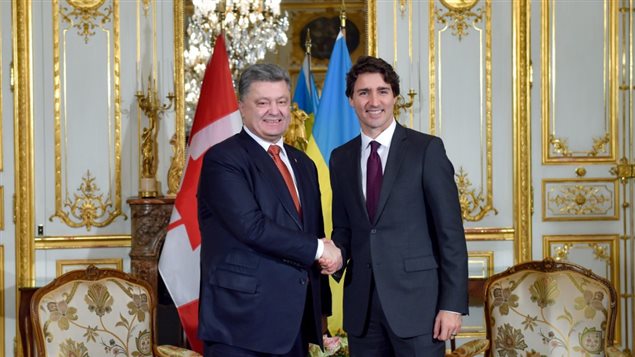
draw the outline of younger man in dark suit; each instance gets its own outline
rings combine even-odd
[[[319,257],[331,262],[338,262],[339,251],[334,245],[318,239],[324,237],[322,213],[316,166],[305,154],[283,143],[282,137],[290,122],[290,80],[287,72],[274,65],[258,64],[245,69],[239,80],[239,106],[244,126],[241,132],[210,148],[204,158],[198,193],[199,221],[202,239],[201,252],[201,280],[198,336],[205,342],[205,357],[307,357],[308,342],[322,344],[322,315],[330,314],[330,293],[326,276],[320,276]]]
[[[468,312],[467,279],[467,251],[453,168],[445,153],[443,143],[439,138],[402,127],[393,118],[393,109],[399,94],[399,78],[391,66],[380,58],[364,57],[358,60],[347,75],[346,95],[357,114],[361,127],[361,135],[333,151],[330,160],[330,171],[333,194],[333,240],[341,250],[346,274],[344,285],[344,327],[349,337],[350,351],[352,357],[425,356],[444,356],[445,340],[452,338],[461,328],[461,315]],[[340,268],[336,262],[324,268],[328,274]]]

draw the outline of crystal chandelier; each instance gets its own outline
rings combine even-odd
[[[214,40],[223,29],[226,35],[226,41],[231,71],[234,79],[247,66],[263,59],[266,52],[275,49],[276,45],[284,45],[288,42],[286,33],[289,24],[287,14],[280,14],[280,0],[193,0],[194,13],[189,22],[187,30],[188,38],[188,47],[185,51],[185,121],[187,132],[191,126],[200,92],[201,82],[203,78],[207,63],[213,52]]]

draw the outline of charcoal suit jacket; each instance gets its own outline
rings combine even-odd
[[[285,145],[285,149],[293,169],[302,208],[301,218],[296,210],[288,189],[272,159],[255,140],[243,131],[214,146],[205,153],[198,190],[198,209],[201,238],[201,278],[199,308],[199,338],[206,341],[226,344],[264,353],[282,354],[288,351],[300,331],[306,302],[313,302],[307,309],[310,321],[307,333],[311,342],[321,344],[321,314],[330,314],[330,292],[327,279],[321,275],[314,260],[317,248],[317,238],[324,237],[322,213],[316,166],[306,155],[292,147]]]
[[[467,275],[467,251],[453,167],[446,155],[441,139],[397,125],[393,135],[385,168],[375,221],[369,221],[362,189],[360,160],[361,154],[361,137],[357,137],[333,151],[330,160],[330,171],[333,196],[333,229],[332,238],[342,251],[346,272],[344,282],[344,328],[348,333],[358,336],[363,332],[373,282],[388,323],[395,334],[403,338],[432,333],[435,317],[440,309],[464,314],[468,312]]]

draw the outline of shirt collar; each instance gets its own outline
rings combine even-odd
[[[376,141],[380,143],[383,147],[389,148],[394,133],[396,128],[396,121],[393,117],[391,124],[380,134],[374,139],[368,136],[361,132],[361,136],[362,150],[365,150],[369,145],[371,141]]]
[[[256,135],[252,132],[245,126],[243,124],[243,128],[249,136],[253,138],[265,151],[268,151],[270,145],[278,145],[281,149],[280,153],[281,152],[284,156],[288,156],[286,154],[286,150],[285,150],[283,137],[281,137],[278,141],[274,142],[270,142],[263,139]]]

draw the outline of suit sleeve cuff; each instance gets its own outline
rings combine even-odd
[[[324,250],[324,244],[322,240],[318,239],[318,243],[316,252],[315,256],[315,260],[317,260],[321,258]]]

